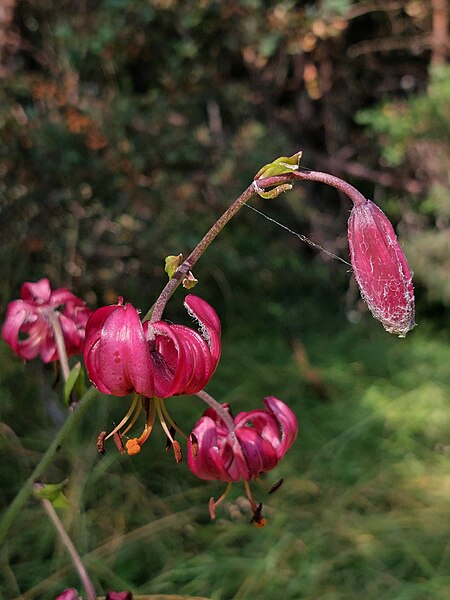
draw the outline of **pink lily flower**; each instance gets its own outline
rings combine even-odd
[[[189,313],[200,323],[201,334],[186,326],[166,323],[162,321],[141,323],[138,311],[130,304],[124,304],[121,298],[117,305],[102,307],[93,313],[86,326],[86,340],[84,352],[85,363],[91,382],[102,392],[119,396],[129,395],[132,391],[147,397],[156,396],[160,398],[184,394],[193,394],[203,389],[213,374],[219,361],[221,349],[220,340],[220,321],[213,308],[205,301],[195,295],[188,295],[185,299],[185,306]]]
[[[375,318],[379,320],[387,331],[403,337],[415,326],[414,317],[414,293],[411,272],[391,224],[379,207],[368,199],[366,202],[353,206],[348,223],[348,237],[352,267],[362,296]]]
[[[64,287],[52,292],[49,280],[44,278],[35,283],[26,282],[21,287],[21,299],[10,302],[8,306],[5,321],[2,328],[2,337],[11,347],[17,355],[26,360],[30,360],[40,355],[41,360],[46,363],[58,359],[57,345],[55,340],[54,319],[58,319],[64,340],[67,356],[83,352],[85,333],[85,326],[91,312],[84,302]]]
[[[188,442],[188,464],[191,471],[201,479],[234,482],[244,480],[245,489],[253,511],[255,524],[264,524],[261,514],[261,506],[256,504],[251,494],[248,482],[275,467],[297,438],[298,424],[296,416],[287,405],[275,397],[270,396],[263,399],[267,408],[239,413],[234,419],[227,404],[219,405],[221,409],[208,408],[195,426]],[[215,508],[224,499],[225,493],[217,502],[211,501],[210,505],[211,517],[214,518]]]
[[[117,305],[103,307],[93,313],[86,326],[86,340],[84,352],[85,363],[91,382],[103,393],[123,396],[135,392],[130,408],[124,418],[107,436],[104,432],[99,436],[98,447],[103,452],[103,442],[113,435],[120,450],[125,451],[122,445],[122,438],[135,422],[143,407],[147,416],[141,437],[128,439],[125,446],[127,452],[132,455],[138,453],[151,432],[157,414],[175,453],[176,461],[181,462],[181,448],[173,438],[173,431],[180,431],[168,413],[163,400],[174,395],[193,394],[203,390],[216,369],[221,353],[220,335],[221,331],[220,321],[214,309],[205,301],[195,295],[187,295],[184,304],[188,312],[200,325],[200,333],[186,326],[158,321],[141,323],[138,311],[130,304],[123,304],[122,298]],[[127,428],[121,430],[128,423]]]

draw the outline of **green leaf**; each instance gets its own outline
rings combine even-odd
[[[36,484],[34,487],[34,492],[35,496],[41,499],[50,501],[54,508],[60,508],[64,509],[72,506],[71,504],[62,492],[62,488],[66,485],[68,480],[67,479],[57,484]]]
[[[299,169],[300,161],[303,153],[300,151],[290,157],[280,157],[262,167],[255,176],[254,180],[290,173]]]
[[[65,509],[66,509],[73,506],[62,492],[60,492],[57,496],[56,498],[51,501],[54,508]]]
[[[266,191],[261,188],[257,187],[256,191],[257,191],[258,195],[264,199],[273,199],[277,197],[283,192],[291,190],[293,186],[287,183],[278,186],[270,190]]]
[[[184,255],[180,254],[176,256],[172,255],[166,257],[165,260],[165,270],[168,275],[170,280],[173,276],[173,275],[178,268],[183,262],[183,256]]]
[[[191,271],[189,271],[187,275],[183,280],[182,282],[182,286],[186,289],[191,289],[197,285],[198,281],[195,277]]]
[[[61,492],[63,487],[67,484],[68,480],[66,479],[60,483],[54,484],[36,484],[34,488],[34,492],[37,497],[43,499],[47,499],[53,502],[54,498],[55,500]]]
[[[72,392],[75,392],[77,398],[81,398],[85,391],[85,386],[84,371],[82,370],[81,363],[77,362],[70,372],[67,380],[64,387],[64,400],[66,405],[69,406]]]

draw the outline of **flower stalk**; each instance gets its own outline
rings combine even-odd
[[[307,170],[299,170],[292,173],[290,178],[295,180],[320,182],[335,188],[343,193],[357,206],[364,204],[367,200],[363,194],[353,186],[345,181],[337,177],[327,173]]]
[[[200,241],[194,249],[181,265],[177,268],[172,277],[166,285],[152,308],[150,321],[155,322],[161,319],[165,306],[175,291],[202,255],[229,221],[236,215],[245,203],[258,193],[258,189],[265,189],[287,183],[293,178],[291,172],[290,174],[269,177],[259,180],[256,186],[254,181],[244,191],[230,206],[215,223]]]
[[[200,391],[196,395],[205,402],[210,408],[214,409],[227,428],[229,432],[233,432],[236,426],[234,421],[228,410],[227,410],[217,401],[209,394],[204,390]]]
[[[97,596],[94,587],[80,556],[75,547],[71,539],[65,530],[63,525],[50,500],[43,498],[41,500],[44,510],[55,528],[58,535],[62,543],[65,547],[79,576],[86,593],[87,600],[96,600]],[[34,487],[37,489],[42,485],[40,484],[34,484]]]
[[[46,314],[46,318],[48,319],[53,330],[54,337],[56,345],[57,353],[64,381],[66,382],[68,380],[70,369],[66,347],[64,340],[64,337],[58,315],[52,310],[49,310]]]
[[[162,317],[166,304],[183,280],[193,268],[197,261],[226,225],[252,197],[262,190],[277,186],[276,196],[286,190],[286,184],[294,180],[320,182],[335,188],[347,195],[357,207],[368,200],[354,186],[335,176],[322,172],[305,170],[305,171],[296,170],[285,174],[268,177],[254,181],[244,191],[231,205],[216,222],[205,235],[190,254],[176,270],[162,291],[151,310],[150,322],[159,321]]]

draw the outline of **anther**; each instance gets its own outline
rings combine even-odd
[[[120,432],[115,432],[113,436],[114,441],[121,454],[123,454],[125,453],[124,444],[123,446],[122,436],[118,433]]]
[[[174,440],[172,443],[172,446],[176,461],[179,465],[182,461],[182,452],[181,447],[178,441]]]
[[[171,437],[167,436],[166,447],[166,451],[172,446],[174,437],[175,437],[176,429],[172,426],[170,426],[169,430],[170,436]]]
[[[138,454],[141,450],[141,446],[140,446],[137,438],[132,438],[127,441],[125,446],[127,452],[130,456]]]
[[[190,436],[191,445],[191,449],[192,455],[195,461],[197,459],[199,452],[199,446],[197,438],[192,432]]]
[[[97,441],[97,449],[100,454],[105,454],[104,441],[107,433],[106,431],[102,431],[98,436]]]
[[[267,524],[267,520],[263,517],[262,512],[262,503],[259,503],[254,511],[254,514],[250,522],[254,526],[259,528],[263,527]]]
[[[280,488],[284,481],[283,477],[282,479],[279,480],[269,489],[268,494],[271,494],[278,490]]]

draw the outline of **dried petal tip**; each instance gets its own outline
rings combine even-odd
[[[415,326],[414,317],[414,295],[411,272],[391,224],[379,207],[368,199],[367,202],[353,206],[348,223],[348,237],[352,267],[362,296],[374,317],[381,322],[386,331],[403,337]]]

